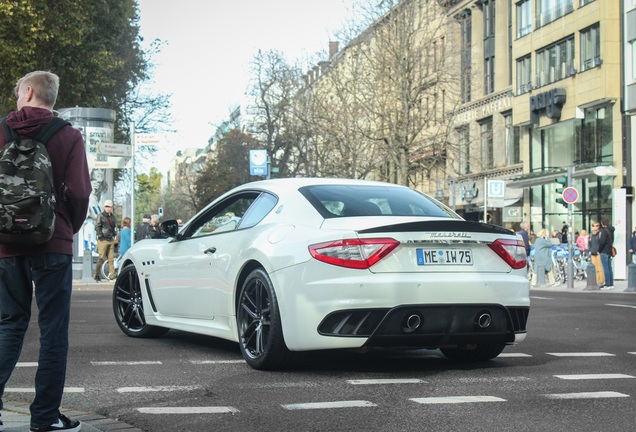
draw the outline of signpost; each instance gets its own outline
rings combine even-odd
[[[255,176],[265,176],[269,178],[268,155],[266,150],[249,150],[250,171],[250,175]]]

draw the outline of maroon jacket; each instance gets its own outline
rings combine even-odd
[[[5,257],[37,253],[57,253],[73,255],[73,235],[80,230],[86,218],[90,194],[92,189],[83,138],[78,130],[70,126],[65,126],[52,137],[46,145],[51,160],[56,194],[56,211],[57,215],[53,237],[45,244],[33,246],[0,245],[0,258]],[[46,123],[54,117],[50,110],[27,106],[18,111],[12,111],[7,117],[7,124],[23,137],[34,137]],[[6,139],[0,127],[0,149],[6,144]]]

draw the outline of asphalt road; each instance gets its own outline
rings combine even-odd
[[[259,372],[246,367],[235,344],[213,338],[172,331],[159,339],[132,339],[121,333],[113,319],[110,290],[75,290],[71,326],[71,347],[64,407],[102,416],[148,432],[179,431],[456,431],[633,431],[636,418],[636,294],[588,293],[559,290],[533,291],[528,338],[523,344],[506,349],[500,358],[479,365],[463,365],[448,361],[436,351],[352,353],[311,353],[297,368],[283,372]],[[37,328],[35,314],[20,362],[7,386],[6,404],[29,402],[37,358]]]

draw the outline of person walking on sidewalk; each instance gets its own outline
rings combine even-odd
[[[111,199],[104,202],[104,209],[97,217],[95,227],[97,238],[97,247],[99,256],[97,262],[94,276],[95,282],[100,282],[101,278],[100,273],[102,265],[105,261],[108,261],[109,273],[108,277],[112,281],[116,276],[114,262],[114,255],[116,232],[116,220],[112,211],[113,203]]]
[[[605,283],[603,287],[600,288],[603,290],[610,290],[614,289],[613,282],[612,258],[613,256],[613,232],[614,228],[610,226],[606,218],[602,218],[601,225],[599,232],[599,252],[605,278]]]
[[[69,338],[69,327],[72,285],[73,236],[80,230],[86,218],[91,190],[91,185],[84,142],[80,131],[66,124],[46,144],[52,165],[54,189],[56,193],[56,217],[53,237],[45,244],[28,246],[0,244],[0,411],[3,407],[1,396],[20,356],[25,336],[31,317],[33,292],[35,292],[39,314],[40,345],[37,370],[35,374],[35,395],[30,406],[30,432],[68,431],[78,432],[82,424],[63,415],[59,411],[65,386]],[[19,79],[15,88],[18,110],[7,114],[7,124],[23,138],[37,136],[41,129],[54,118],[53,111],[59,88],[59,76],[45,71],[34,71]],[[6,146],[6,138],[0,131],[0,148]]]
[[[535,268],[533,273],[532,282],[532,286],[536,286],[538,282],[537,279],[537,272],[539,268],[543,268],[549,284],[551,286],[555,284],[555,279],[553,271],[553,260],[552,243],[548,236],[547,229],[541,229],[535,242],[534,247],[534,264]]]
[[[602,265],[601,258],[599,253],[600,231],[600,222],[594,221],[592,224],[592,228],[589,241],[589,249],[591,256],[591,261],[594,266],[596,275],[596,282],[598,287],[604,286],[605,282],[605,278]]]

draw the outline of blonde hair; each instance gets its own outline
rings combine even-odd
[[[543,228],[539,231],[538,236],[539,237],[547,237],[547,230],[544,228]]]
[[[18,80],[15,87],[14,92],[17,98],[21,86],[26,85],[31,87],[37,99],[50,109],[53,109],[57,98],[59,87],[59,78],[56,74],[46,71],[33,71]]]

